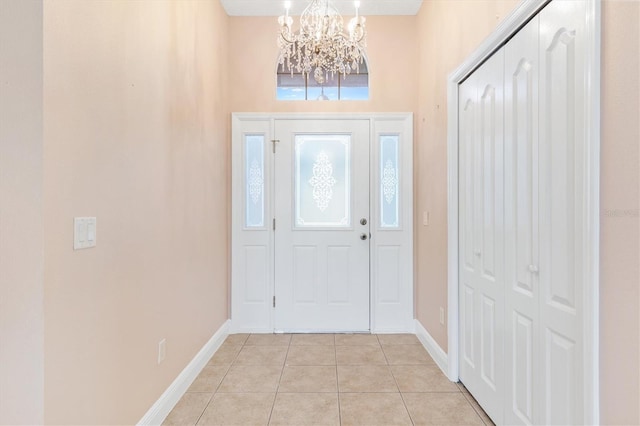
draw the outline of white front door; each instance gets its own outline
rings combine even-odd
[[[275,120],[275,185],[274,190],[275,234],[275,330],[280,331],[369,331],[370,282],[369,277],[370,236],[369,139],[369,120],[301,120]]]
[[[361,114],[353,116],[324,114],[232,114],[232,294],[231,331],[241,333],[271,333],[275,331],[350,331],[394,333],[413,331],[413,180],[412,135],[413,123],[411,114]]]

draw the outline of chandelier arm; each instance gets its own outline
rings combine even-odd
[[[295,40],[290,40],[282,33],[284,32],[280,32],[280,36],[286,43],[290,44],[294,44],[295,42]]]

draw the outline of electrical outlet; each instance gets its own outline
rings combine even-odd
[[[445,312],[443,307],[440,307],[440,324],[443,325],[445,324]]]
[[[166,339],[163,339],[159,342],[158,347],[158,364],[161,364],[164,360],[166,356]]]

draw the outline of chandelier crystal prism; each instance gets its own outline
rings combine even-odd
[[[329,0],[312,0],[300,17],[300,30],[294,33],[292,29],[293,19],[289,15],[290,2],[285,3],[286,14],[279,17],[280,32],[278,36],[278,46],[280,50],[278,62],[283,71],[302,73],[308,79],[311,73],[318,84],[323,84],[338,73],[345,77],[353,72],[359,73],[359,66],[363,63],[366,45],[365,17],[359,15],[359,1],[355,1],[356,11],[356,16],[350,20],[347,33],[344,32],[344,20]]]

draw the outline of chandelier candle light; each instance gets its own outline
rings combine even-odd
[[[280,33],[278,37],[278,46],[280,50],[278,64],[293,75],[294,71],[304,74],[307,79],[312,72],[315,80],[318,84],[323,84],[337,73],[345,76],[354,71],[358,74],[360,65],[364,60],[366,41],[365,23],[366,18],[359,15],[360,1],[355,2],[356,16],[350,20],[348,27],[348,35],[343,32],[343,18],[329,0],[312,0],[300,17],[300,30],[295,34],[292,29],[293,19],[289,16],[290,2],[285,2],[285,15],[279,17]]]

